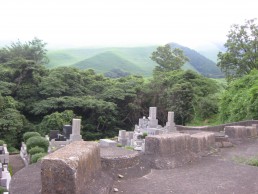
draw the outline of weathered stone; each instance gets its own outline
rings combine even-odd
[[[244,129],[243,131],[244,126],[226,126],[225,129],[225,134],[228,135],[229,138],[241,138],[245,135],[243,133]]]
[[[217,148],[222,148],[223,146],[222,142],[216,142],[215,144]]]
[[[229,138],[241,138],[256,137],[257,135],[257,131],[255,127],[246,126],[248,127],[242,126],[226,126],[225,129],[225,134],[228,135]]]
[[[189,149],[190,147],[190,135],[188,134],[175,133],[171,134],[166,134],[151,136],[147,136],[145,142],[145,154],[149,155],[160,156],[164,157],[171,156]]]
[[[103,147],[115,147],[117,144],[118,143],[114,141],[109,139],[100,139],[100,146]]]
[[[257,132],[256,127],[250,126],[249,126],[245,127],[245,128],[247,132],[247,137],[256,137],[257,136]]]
[[[82,140],[82,136],[80,135],[81,125],[81,119],[73,119],[72,124],[72,134],[70,136],[70,140],[73,141],[77,141]]]
[[[191,151],[198,153],[206,150],[215,145],[215,137],[214,133],[208,132],[203,132],[199,133],[193,134],[191,136]]]
[[[90,183],[96,179],[100,172],[101,167],[100,154],[100,150],[98,144],[95,142],[91,142],[77,141],[70,144],[43,158],[41,167],[42,173],[41,171],[42,189],[42,194],[52,194],[56,193],[69,194],[82,194],[86,192]]]
[[[233,147],[233,144],[230,142],[222,142],[222,147],[225,148]]]

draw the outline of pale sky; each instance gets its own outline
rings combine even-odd
[[[22,41],[27,41],[37,37],[48,43],[49,47],[58,46],[70,46],[74,47],[79,46],[133,46],[159,44],[165,44],[169,42],[175,42],[187,46],[219,41],[224,43],[228,32],[232,24],[243,24],[246,19],[258,18],[258,0],[176,0],[80,0],[0,0],[0,41],[15,41],[19,39]]]

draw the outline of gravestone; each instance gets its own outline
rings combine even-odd
[[[158,120],[156,118],[157,111],[157,107],[150,107],[149,110],[149,118],[148,116],[149,121],[148,124],[149,128],[157,128],[158,124]]]
[[[50,130],[49,138],[51,142],[52,139],[54,139],[54,140],[58,138],[59,130]]]
[[[126,130],[119,130],[119,134],[118,141],[122,146],[126,146],[128,142],[128,140],[126,136]]]
[[[174,120],[174,112],[168,112],[168,120],[166,124],[167,132],[175,132],[176,130]]]
[[[70,139],[70,135],[72,134],[72,126],[70,125],[64,125],[63,128],[63,133],[66,138],[66,139]]]
[[[73,119],[72,124],[72,134],[70,136],[70,140],[73,141],[78,141],[82,140],[82,136],[80,135],[81,123],[81,119]]]

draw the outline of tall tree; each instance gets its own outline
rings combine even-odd
[[[157,50],[153,52],[150,58],[158,64],[160,66],[156,66],[154,71],[163,72],[171,71],[175,70],[179,70],[184,64],[184,63],[188,61],[188,59],[184,54],[182,50],[177,48],[171,49],[170,45],[168,44],[164,45],[166,46],[161,46],[157,48]]]
[[[227,36],[228,37],[227,42],[223,45],[227,48],[225,53],[220,52],[218,55],[218,65],[225,74],[229,81],[230,80],[236,77],[240,77],[244,75],[249,73],[253,69],[258,69],[258,25],[255,23],[256,19],[246,20],[245,24],[241,25],[236,24],[232,25],[230,30]]]

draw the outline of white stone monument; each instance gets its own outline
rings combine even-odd
[[[157,111],[157,107],[150,107],[149,110],[149,115],[148,120],[149,118],[148,127],[151,128],[157,128],[158,124],[158,120],[156,119]]]
[[[166,125],[167,132],[175,132],[176,130],[176,129],[174,121],[174,112],[168,112],[168,119]]]
[[[128,138],[126,136],[126,130],[119,130],[118,142],[123,146],[126,146],[128,143]]]
[[[78,141],[82,140],[82,136],[80,135],[81,123],[81,119],[73,119],[72,124],[72,134],[70,136],[70,140],[73,141]]]

